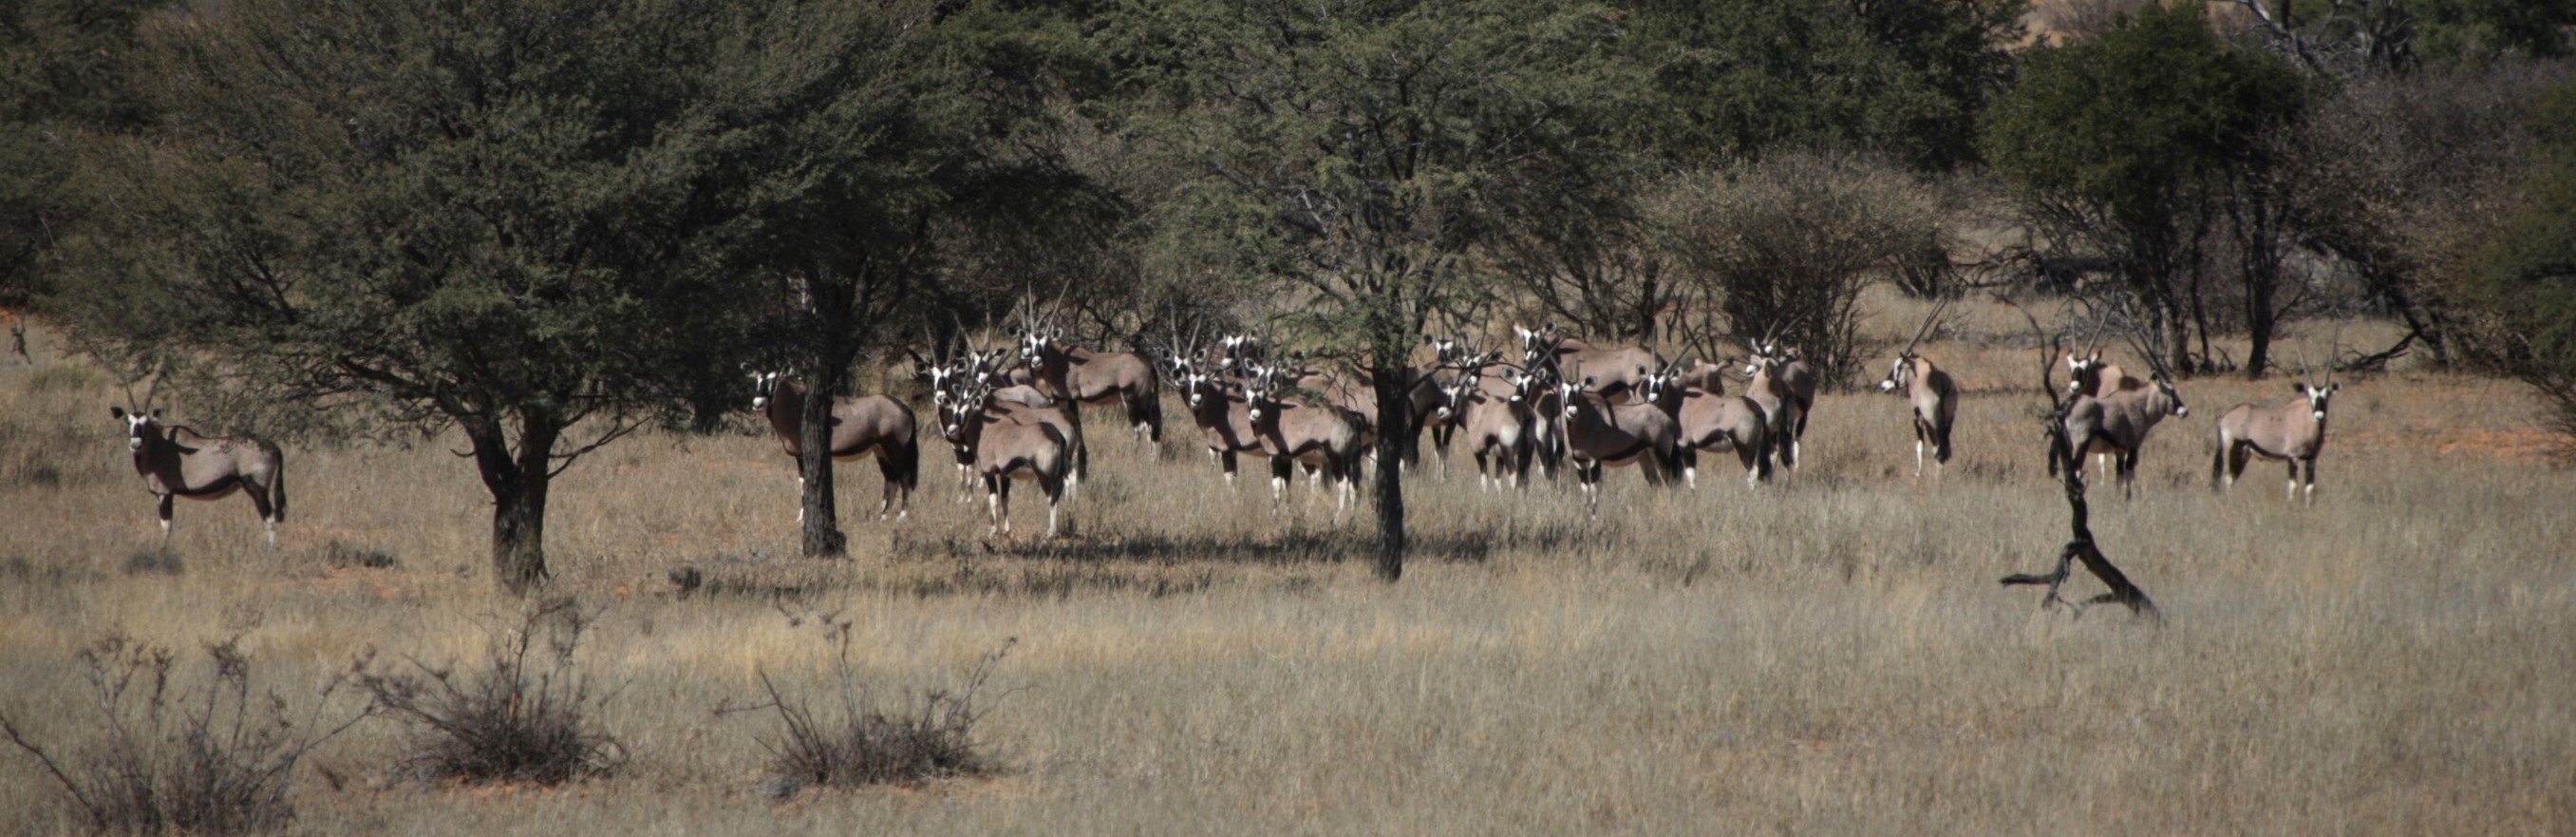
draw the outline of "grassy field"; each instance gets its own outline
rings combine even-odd
[[[2107,608],[2077,619],[1996,578],[2046,568],[2067,532],[2059,489],[2041,473],[2030,350],[1984,339],[2017,331],[2018,314],[1969,306],[1954,337],[1925,347],[1967,388],[1956,460],[1941,479],[1916,481],[1902,402],[1873,393],[1827,394],[1815,409],[1804,470],[1755,493],[1718,457],[1696,493],[1652,490],[1615,471],[1600,521],[1587,521],[1572,486],[1480,495],[1468,459],[1408,487],[1420,552],[1399,586],[1370,580],[1366,514],[1333,526],[1329,498],[1273,516],[1257,480],[1229,493],[1195,447],[1152,462],[1117,437],[1100,440],[1069,539],[986,545],[981,504],[959,504],[935,455],[908,524],[853,521],[850,561],[797,559],[790,464],[764,436],[639,437],[580,462],[557,483],[550,522],[554,588],[602,612],[580,664],[614,695],[600,720],[630,752],[617,775],[550,789],[422,783],[399,774],[397,730],[370,723],[318,751],[298,789],[296,832],[319,834],[1211,833],[2568,834],[2576,821],[2576,475],[2543,464],[2534,406],[2512,383],[2408,371],[2349,382],[2337,400],[2315,508],[2284,503],[2278,465],[2259,463],[2233,497],[2207,491],[2212,422],[2232,403],[2289,399],[2287,379],[2187,381],[2190,416],[2162,426],[2146,452],[2138,499],[2095,504],[2102,546],[2163,606],[2162,626]],[[494,594],[484,569],[489,501],[449,444],[288,451],[292,516],[271,552],[245,499],[180,506],[173,567],[132,557],[157,541],[149,498],[126,464],[112,381],[39,342],[41,364],[0,366],[0,708],[54,742],[92,737],[71,654],[111,630],[185,648],[238,633],[266,680],[301,697],[367,647],[434,662],[473,658],[519,605]],[[829,656],[805,611],[852,619],[859,667],[887,693],[952,684],[977,657],[1016,637],[992,684],[1002,695],[980,731],[1007,768],[1000,776],[770,801],[759,793],[769,719],[711,711],[756,696],[760,671],[794,684],[822,678]],[[41,835],[73,828],[34,762],[0,752],[0,829]],[[874,506],[875,467],[844,468],[844,512]],[[331,567],[332,544],[389,553],[393,567]],[[708,574],[707,589],[684,599],[663,579],[682,561]],[[1911,333],[1917,308],[1886,302],[1877,330]],[[2357,322],[2345,342],[2377,341],[2387,327]],[[1021,503],[1023,534],[1043,520],[1034,500]]]

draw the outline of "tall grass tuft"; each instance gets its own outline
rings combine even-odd
[[[990,774],[1000,767],[973,734],[989,705],[978,702],[997,666],[1017,641],[1014,637],[979,659],[956,690],[933,689],[891,711],[878,703],[870,684],[857,673],[850,659],[851,623],[835,613],[816,618],[824,641],[834,653],[833,678],[815,697],[791,695],[763,671],[759,675],[766,700],[755,704],[718,706],[717,713],[770,712],[781,722],[778,737],[759,741],[770,755],[769,778],[762,784],[763,793],[776,798],[789,798],[809,786],[848,788]]]
[[[488,661],[477,671],[459,674],[453,666],[434,667],[413,658],[408,673],[369,672],[358,681],[386,714],[410,728],[403,766],[424,779],[528,782],[547,785],[612,773],[624,760],[624,747],[591,720],[607,697],[593,694],[588,680],[575,671],[573,659],[590,618],[570,597],[543,600],[524,610],[518,625],[502,631],[491,641]]]
[[[144,835],[171,834],[229,835],[269,832],[284,827],[295,814],[289,798],[294,770],[305,755],[374,712],[370,705],[341,718],[330,708],[349,674],[332,677],[306,717],[292,717],[283,698],[274,692],[252,694],[252,666],[233,638],[205,647],[209,676],[192,687],[173,687],[177,659],[170,649],[112,634],[77,654],[95,715],[84,729],[91,739],[78,750],[62,751],[36,743],[17,719],[0,712],[0,734],[38,761],[64,792],[70,809],[95,832]],[[362,657],[350,673],[364,671],[369,662]]]

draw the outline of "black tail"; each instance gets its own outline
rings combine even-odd
[[[1934,427],[1934,458],[1936,463],[1945,465],[1952,457],[1952,428],[1945,423]]]
[[[271,494],[275,520],[282,523],[286,519],[287,505],[287,493],[284,483],[284,474],[285,470],[282,451],[278,451],[276,469],[272,475],[269,490]]]
[[[920,447],[916,436],[908,436],[897,442],[889,443],[879,457],[884,480],[889,486],[899,485],[907,494],[917,487],[919,476]]]

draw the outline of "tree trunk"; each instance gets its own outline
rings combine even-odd
[[[564,428],[560,419],[541,413],[522,413],[519,450],[514,457],[499,420],[481,420],[468,423],[466,428],[479,471],[495,503],[491,552],[496,582],[513,595],[525,595],[548,577],[544,553],[544,525],[553,446]]]
[[[1388,582],[1400,580],[1407,544],[1400,462],[1412,425],[1408,370],[1403,363],[1388,363],[1381,361],[1371,370],[1378,406],[1375,420],[1379,429],[1376,442],[1378,466],[1375,477],[1379,532],[1379,545],[1375,569],[1378,578]]]
[[[839,557],[846,554],[846,537],[838,525],[832,454],[832,405],[841,390],[846,362],[832,363],[828,359],[809,374],[808,388],[801,406],[800,453],[799,470],[802,477],[802,552],[807,557]]]

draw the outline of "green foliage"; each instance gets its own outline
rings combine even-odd
[[[1587,3],[1401,3],[1344,0],[1320,4],[1192,2],[1133,8],[1115,17],[1107,38],[1130,62],[1125,85],[1141,107],[1127,125],[1160,161],[1190,175],[1159,209],[1159,243],[1172,270],[1246,282],[1291,279],[1304,332],[1375,368],[1402,366],[1427,317],[1465,303],[1478,289],[1466,256],[1499,228],[1497,215],[1569,174],[1572,162],[1608,149],[1600,124],[1634,88],[1612,56],[1618,31],[1607,8]]]
[[[2142,217],[2168,211],[2194,178],[2222,169],[2256,163],[2255,135],[2296,115],[2304,99],[2302,79],[2279,59],[2227,46],[2208,30],[2199,6],[2146,6],[2098,40],[2034,52],[2018,86],[1996,104],[1985,127],[1985,148],[1997,170],[2024,188],[2100,204],[2123,216]]]
[[[1975,116],[2002,88],[2012,67],[2007,48],[2018,38],[2024,3],[2017,0],[1942,0],[1787,2],[1764,0],[1638,0],[1625,20],[1631,31],[1631,58],[1652,69],[1654,102],[1638,112],[1636,143],[1686,166],[1753,154],[1783,145],[1861,148],[1894,156],[1920,168],[1945,169],[1976,160]]]
[[[2415,0],[2405,7],[2414,17],[2414,51],[2419,58],[2429,62],[2469,62],[2513,57],[2546,58],[2565,56],[2569,49],[2567,27],[2576,25],[2576,2],[2565,0]]]
[[[136,22],[168,0],[14,0],[0,4],[0,306],[22,306],[43,284],[41,270],[60,230],[75,218],[65,194],[80,141],[93,131],[127,129],[144,119],[146,111],[123,83]]]
[[[2506,369],[2538,387],[2555,404],[2555,425],[2568,439],[2562,450],[2576,457],[2576,82],[2562,82],[2541,100],[2531,121],[2538,145],[2524,203],[2484,246],[2466,289],[2471,301],[2487,315],[2500,337],[2498,351]]]

